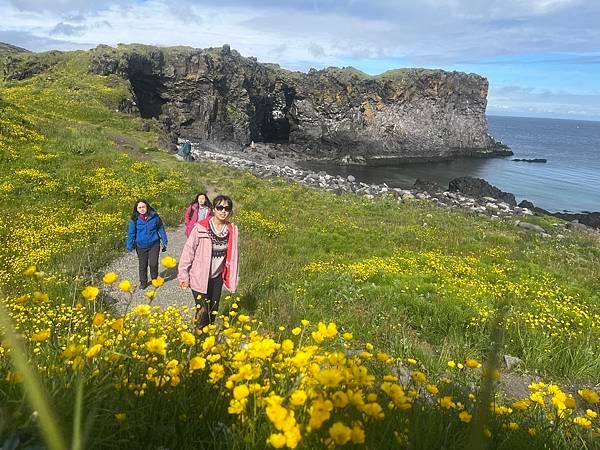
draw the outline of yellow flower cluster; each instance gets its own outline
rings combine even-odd
[[[45,139],[44,135],[34,130],[30,120],[25,119],[24,114],[18,114],[12,111],[7,107],[3,107],[0,111],[0,161],[6,159],[10,161],[17,159],[22,152],[25,145],[28,151],[35,154],[41,152],[41,144]]]
[[[44,265],[56,259],[82,250],[102,237],[111,236],[124,227],[125,217],[134,198],[158,198],[166,192],[181,192],[185,184],[181,175],[173,171],[166,171],[145,162],[135,162],[126,154],[119,155],[111,166],[94,166],[88,171],[76,176],[63,168],[63,163],[72,164],[73,156],[54,141],[38,132],[34,120],[15,105],[3,104],[0,110],[0,161],[7,161],[6,168],[0,175],[0,205],[6,213],[0,216],[0,238],[5,243],[0,256],[0,287],[18,285],[20,281],[17,275],[33,264]],[[18,95],[30,97],[28,89],[33,88],[28,80],[24,86],[16,85],[6,89],[7,99],[30,109],[32,105]],[[58,153],[47,153],[47,146],[58,149]],[[56,278],[64,278],[64,274],[58,271],[52,275]],[[107,208],[107,199],[112,200]],[[115,214],[115,206],[120,210]]]
[[[49,261],[55,256],[67,254],[75,249],[85,246],[95,238],[106,234],[118,227],[123,221],[120,214],[101,213],[97,212],[93,215],[81,210],[69,207],[51,206],[44,206],[36,210],[15,212],[10,216],[0,216],[0,236],[10,236],[10,239],[5,239],[5,245],[3,251],[0,255],[0,285],[5,285],[16,279],[16,275],[22,273],[25,269],[33,264],[42,264]]]
[[[55,378],[54,386],[59,386],[62,379],[65,390],[74,371],[98,383],[110,383],[123,393],[118,398],[169,395],[187,383],[205,391],[199,393],[205,401],[227,401],[227,414],[238,419],[238,430],[243,433],[263,421],[267,445],[276,448],[287,448],[324,446],[330,448],[350,443],[369,446],[369,442],[377,442],[381,428],[392,431],[397,441],[407,443],[411,420],[421,414],[439,414],[459,426],[467,427],[475,413],[479,387],[461,387],[446,379],[432,380],[414,359],[403,360],[375,350],[374,345],[357,343],[348,332],[341,336],[335,323],[318,323],[314,328],[305,320],[288,335],[271,335],[260,331],[260,323],[234,309],[201,331],[193,329],[188,308],[165,308],[141,304],[122,317],[96,310],[96,298],[102,293],[98,287],[88,286],[80,293],[85,302],[72,305],[56,304],[42,293],[8,300],[9,316],[30,346],[33,366],[43,375]],[[582,439],[578,430],[598,432],[598,393],[589,389],[579,391],[579,399],[567,394],[557,386],[540,383],[532,386],[532,396],[507,405],[494,402],[489,406],[495,417],[487,426],[486,433],[525,432],[526,425],[537,432],[562,426],[573,439]],[[3,346],[0,355],[0,377],[16,384],[21,379],[10,369],[11,348]],[[136,408],[128,410],[125,401],[107,412],[119,422],[136,418]],[[475,375],[481,371],[481,364],[472,358],[460,365]],[[416,368],[408,379],[399,378],[399,369],[408,366]],[[113,272],[103,276],[109,291],[118,278]],[[582,415],[576,415],[578,405],[588,410]]]
[[[483,263],[480,257],[468,256],[445,255],[438,251],[418,252],[399,248],[392,257],[370,257],[356,262],[344,263],[333,261],[319,261],[308,264],[304,269],[307,274],[348,273],[357,281],[367,281],[379,276],[409,280],[416,275],[427,279],[427,292],[434,292],[443,297],[453,297],[473,311],[472,327],[486,325],[492,316],[499,300],[510,299],[512,308],[506,319],[506,327],[524,328],[541,332],[547,337],[567,342],[571,339],[588,339],[590,335],[600,339],[600,309],[548,274],[537,276],[517,276],[513,261],[503,258],[491,265]],[[491,254],[497,257],[503,253],[491,250]],[[399,290],[404,293],[406,287]]]
[[[241,210],[240,212],[236,213],[235,220],[243,229],[258,231],[262,232],[272,237],[278,236],[285,232],[287,228],[286,225],[275,220],[270,220],[266,218],[258,211],[250,210]]]

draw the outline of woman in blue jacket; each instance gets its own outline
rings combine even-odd
[[[158,276],[158,260],[160,245],[162,241],[162,252],[166,251],[167,243],[167,235],[162,221],[159,216],[146,200],[140,199],[135,202],[131,218],[129,222],[128,232],[126,245],[129,252],[135,248],[138,257],[139,265],[139,272],[140,288],[145,289],[148,285],[147,271],[149,265],[151,279],[156,279]]]

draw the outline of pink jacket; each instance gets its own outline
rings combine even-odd
[[[185,244],[180,257],[178,267],[178,280],[181,282],[187,282],[192,289],[197,292],[206,293],[207,289],[211,262],[212,258],[212,244],[208,232],[209,223],[210,217],[207,218],[197,223],[193,229]],[[224,285],[229,292],[235,293],[239,281],[238,266],[239,257],[238,252],[238,227],[231,223],[228,224],[229,237],[227,255],[224,270],[222,274]]]
[[[198,203],[194,203],[187,208],[185,212],[184,219],[186,227],[186,235],[188,238],[194,226],[198,220],[198,213],[199,207]],[[211,215],[211,208],[206,208],[208,209],[207,213],[207,217]]]

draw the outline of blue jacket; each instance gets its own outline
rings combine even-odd
[[[129,222],[126,245],[128,251],[132,251],[137,246],[143,248],[151,248],[157,241],[162,241],[162,246],[166,247],[168,242],[166,232],[162,221],[157,213],[153,209],[149,209],[147,221],[143,221],[139,215],[135,222],[132,218]]]

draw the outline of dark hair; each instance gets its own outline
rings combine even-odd
[[[136,221],[138,217],[139,213],[137,211],[137,207],[139,203],[143,203],[146,205],[147,209],[147,213],[149,213],[153,209],[148,202],[144,199],[140,199],[136,200],[133,206],[133,211],[131,217],[132,220]]]
[[[231,207],[233,211],[233,203],[232,199],[228,196],[223,195],[219,195],[213,199],[213,205],[216,206],[220,204],[221,203],[226,203],[226,205]],[[214,214],[214,206],[213,209],[213,216]]]
[[[189,206],[192,206],[197,203],[197,200],[200,195],[204,195],[206,199],[205,206],[206,206],[212,209],[212,204],[208,196],[205,192],[199,192],[201,193],[196,194]],[[190,208],[189,216],[190,220],[193,214],[193,210],[191,209]]]

